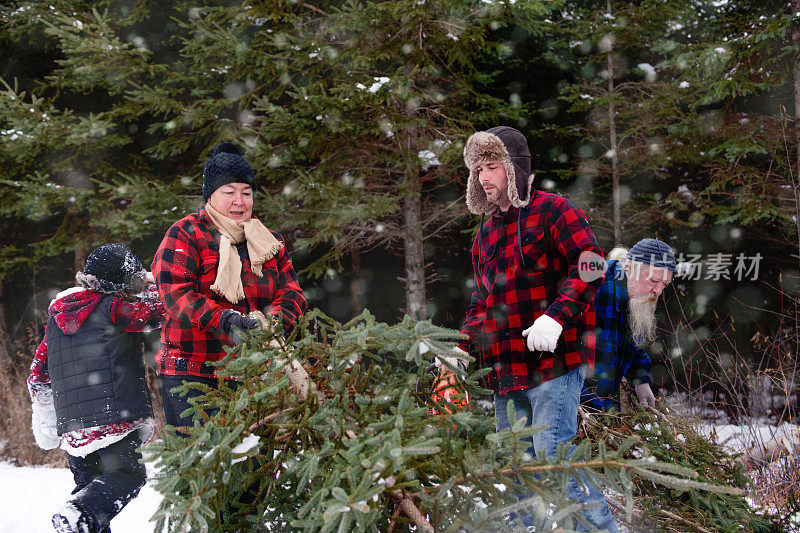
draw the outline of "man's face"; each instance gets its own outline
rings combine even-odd
[[[208,201],[218,212],[230,219],[238,223],[242,223],[250,219],[252,215],[253,199],[253,192],[250,185],[242,183],[232,183],[221,186],[212,193]]]
[[[658,298],[671,280],[673,274],[670,270],[644,264],[640,262],[632,261],[628,264],[626,273],[629,299],[628,306],[628,325],[635,344],[640,348],[644,348],[653,342],[656,337],[656,323],[655,314]]]
[[[510,205],[507,190],[508,185],[506,172],[504,167],[498,160],[491,160],[476,167],[479,182],[483,189],[489,202],[499,206],[504,212]]]
[[[628,294],[630,298],[635,298],[647,296],[654,301],[660,296],[667,285],[671,282],[673,275],[672,271],[664,268],[656,267],[635,261],[631,261],[628,266],[627,278]]]

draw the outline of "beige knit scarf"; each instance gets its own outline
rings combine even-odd
[[[242,282],[242,262],[234,245],[246,241],[252,270],[258,277],[262,277],[262,270],[263,264],[274,256],[284,245],[257,219],[252,218],[242,223],[238,223],[220,213],[210,203],[206,203],[205,209],[209,217],[221,234],[219,246],[220,256],[216,279],[210,289],[230,302],[235,304],[245,297]]]

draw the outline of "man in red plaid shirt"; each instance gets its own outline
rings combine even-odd
[[[516,419],[526,418],[528,426],[548,426],[533,435],[528,454],[554,456],[558,445],[570,441],[577,433],[577,410],[587,364],[593,362],[594,342],[594,313],[592,299],[603,280],[603,258],[601,250],[583,212],[563,197],[533,189],[533,177],[530,172],[530,154],[526,139],[519,131],[509,127],[498,127],[471,135],[463,152],[469,172],[466,204],[473,214],[488,215],[489,219],[480,229],[471,248],[475,289],[461,330],[470,338],[459,343],[457,351],[472,353],[482,367],[492,368],[487,377],[495,393],[494,401],[498,432],[510,427],[508,409],[513,408]],[[603,495],[581,477],[580,483],[574,476],[567,487],[570,499],[597,506],[584,511],[584,516],[594,527],[616,532],[617,528]],[[519,514],[525,526],[536,526],[540,518]]]
[[[238,147],[230,143],[220,143],[204,167],[202,196],[206,203],[198,211],[178,221],[169,228],[154,258],[152,268],[167,314],[162,328],[161,347],[155,356],[157,371],[161,378],[161,391],[167,423],[174,426],[192,425],[192,416],[180,417],[181,413],[191,406],[187,401],[201,393],[193,389],[184,397],[170,391],[186,382],[200,382],[216,388],[218,381],[213,363],[225,355],[223,347],[239,340],[239,333],[259,326],[257,319],[246,316],[255,311],[261,311],[286,332],[308,306],[280,234],[271,231],[252,215],[255,174]]]

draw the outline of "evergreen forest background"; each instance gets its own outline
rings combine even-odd
[[[308,530],[359,527],[380,532],[410,522],[412,513],[392,514],[404,500],[415,501],[438,530],[469,524],[504,524],[509,496],[487,480],[462,491],[460,475],[513,476],[532,487],[546,481],[545,502],[567,509],[556,490],[563,475],[535,477],[536,466],[520,474],[522,429],[495,435],[490,417],[456,414],[435,428],[409,384],[423,378],[431,353],[446,354],[452,328],[459,328],[472,291],[470,245],[479,223],[464,207],[463,143],[472,132],[503,124],[519,128],[529,139],[538,188],[564,195],[584,209],[605,252],[652,235],[668,242],[691,267],[669,287],[659,311],[662,330],[653,351],[655,391],[678,392],[738,419],[795,423],[800,266],[800,0],[529,1],[525,0],[289,0],[193,3],[187,1],[5,1],[0,8],[0,401],[0,455],[22,463],[63,462],[63,454],[33,455],[24,382],[51,297],[70,285],[91,249],[106,241],[127,241],[148,265],[167,227],[199,206],[202,166],[220,140],[239,143],[258,175],[254,214],[285,237],[309,304],[329,342],[300,335],[292,341],[293,358],[320,363],[310,371],[321,395],[297,398],[272,353],[253,340],[234,362],[248,383],[213,400],[232,414],[211,420],[190,444],[167,431],[153,448],[164,466],[157,482],[165,498],[158,515],[173,527],[246,528],[254,516]],[[582,421],[580,454],[625,496],[616,510],[631,517],[634,493],[640,518],[678,530],[783,531],[798,508],[797,454],[779,470],[748,481],[713,441],[674,421],[638,411],[608,426]],[[737,491],[720,486],[757,488],[764,506],[773,493],[785,511],[769,525]],[[280,500],[259,499],[255,510],[236,496],[255,484],[266,490],[297,482]],[[361,470],[400,480],[403,490],[363,485]],[[273,420],[278,414],[294,421],[288,430]],[[150,359],[159,339],[156,331],[148,337]],[[258,445],[241,452],[245,432]],[[349,405],[347,383],[360,399]],[[690,471],[700,473],[699,484],[688,481]],[[261,380],[265,364],[273,379]],[[362,350],[364,361],[347,359]]]
[[[587,2],[499,0],[184,2],[6,1],[0,15],[0,360],[14,362],[42,334],[43,314],[52,295],[69,285],[91,249],[106,241],[126,241],[148,265],[167,226],[199,206],[202,165],[218,142],[228,139],[242,145],[259,178],[254,213],[285,237],[310,305],[343,322],[368,308],[379,321],[395,323],[405,315],[458,329],[473,287],[469,250],[479,220],[467,214],[463,197],[467,174],[461,154],[469,133],[500,124],[514,125],[528,136],[538,188],[563,194],[583,207],[604,250],[656,235],[700,267],[670,286],[661,312],[664,329],[653,353],[657,388],[727,392],[731,367],[739,377],[793,366],[797,345],[794,305],[800,270],[800,180],[799,1],[665,0]],[[745,403],[752,382],[738,380]]]

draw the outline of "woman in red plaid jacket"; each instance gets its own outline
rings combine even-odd
[[[204,168],[202,194],[205,204],[198,211],[183,218],[169,228],[154,258],[152,269],[167,314],[162,328],[161,347],[155,356],[157,371],[161,379],[161,390],[166,422],[176,427],[193,425],[191,416],[180,416],[190,405],[187,400],[201,394],[193,388],[184,398],[170,390],[186,382],[201,382],[215,388],[218,383],[215,367],[209,364],[225,356],[223,347],[239,341],[237,333],[258,327],[257,320],[246,316],[253,311],[260,311],[286,330],[305,312],[307,305],[290,257],[286,251],[281,235],[268,229],[252,215],[255,174],[237,146],[226,142],[217,147]]]
[[[461,342],[457,350],[472,352],[480,365],[492,369],[487,377],[495,393],[494,402],[498,431],[508,429],[513,421],[526,417],[528,426],[547,426],[533,435],[528,451],[531,456],[554,456],[558,445],[569,442],[577,433],[577,410],[587,364],[594,361],[594,318],[593,297],[603,280],[604,266],[602,252],[583,212],[576,206],[561,196],[534,190],[529,148],[523,134],[511,127],[497,127],[471,135],[465,146],[464,159],[469,171],[466,200],[472,214],[489,215],[489,220],[482,224],[471,249],[475,287],[462,329],[469,339]],[[583,514],[598,529],[618,531],[603,495],[581,476],[570,478],[567,495],[575,501],[597,505]],[[518,516],[524,525],[536,527],[540,517],[534,517],[527,509]]]

